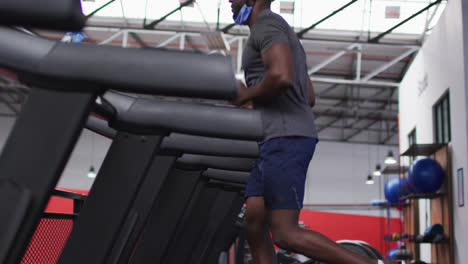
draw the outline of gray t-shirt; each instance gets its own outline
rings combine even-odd
[[[275,137],[290,136],[301,136],[317,138],[317,133],[314,121],[314,115],[312,110],[308,103],[308,71],[306,61],[306,54],[300,42],[295,33],[285,20],[280,16],[269,10],[264,10],[257,17],[255,22],[251,27],[250,35],[243,53],[243,68],[245,72],[246,83],[248,87],[258,84],[263,78],[266,72],[266,69],[261,56],[264,53],[272,46],[279,43],[285,43],[289,44],[293,58],[294,66],[294,88],[285,90],[278,96],[272,97],[267,100],[253,100],[254,108],[262,112],[265,141]]]

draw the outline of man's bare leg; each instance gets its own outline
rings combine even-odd
[[[369,259],[343,247],[329,239],[325,236],[315,231],[300,228],[298,225],[299,210],[293,209],[283,209],[279,210],[271,210],[271,230],[275,244],[281,248],[290,251],[302,254],[308,257],[331,264],[377,264],[377,260]]]
[[[273,244],[269,230],[269,225],[268,221],[269,217],[267,209],[265,208],[264,197],[249,197],[246,202],[246,222],[245,229],[248,243],[255,264],[276,264],[276,256]]]

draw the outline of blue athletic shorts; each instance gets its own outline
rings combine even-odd
[[[305,137],[280,137],[268,140],[260,145],[260,156],[255,162],[248,180],[245,197],[258,196],[264,196],[266,209],[302,209],[303,205],[304,193],[307,170],[314,153],[318,139]]]

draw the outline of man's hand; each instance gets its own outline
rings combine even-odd
[[[248,102],[249,101],[248,96],[248,90],[244,83],[242,81],[238,81],[238,97],[231,102],[232,104],[237,106],[241,106]]]

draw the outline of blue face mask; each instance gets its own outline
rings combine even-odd
[[[236,24],[242,25],[246,25],[253,9],[253,7],[250,7],[245,4],[244,4],[241,9],[236,18],[235,14],[234,17],[233,17]]]

